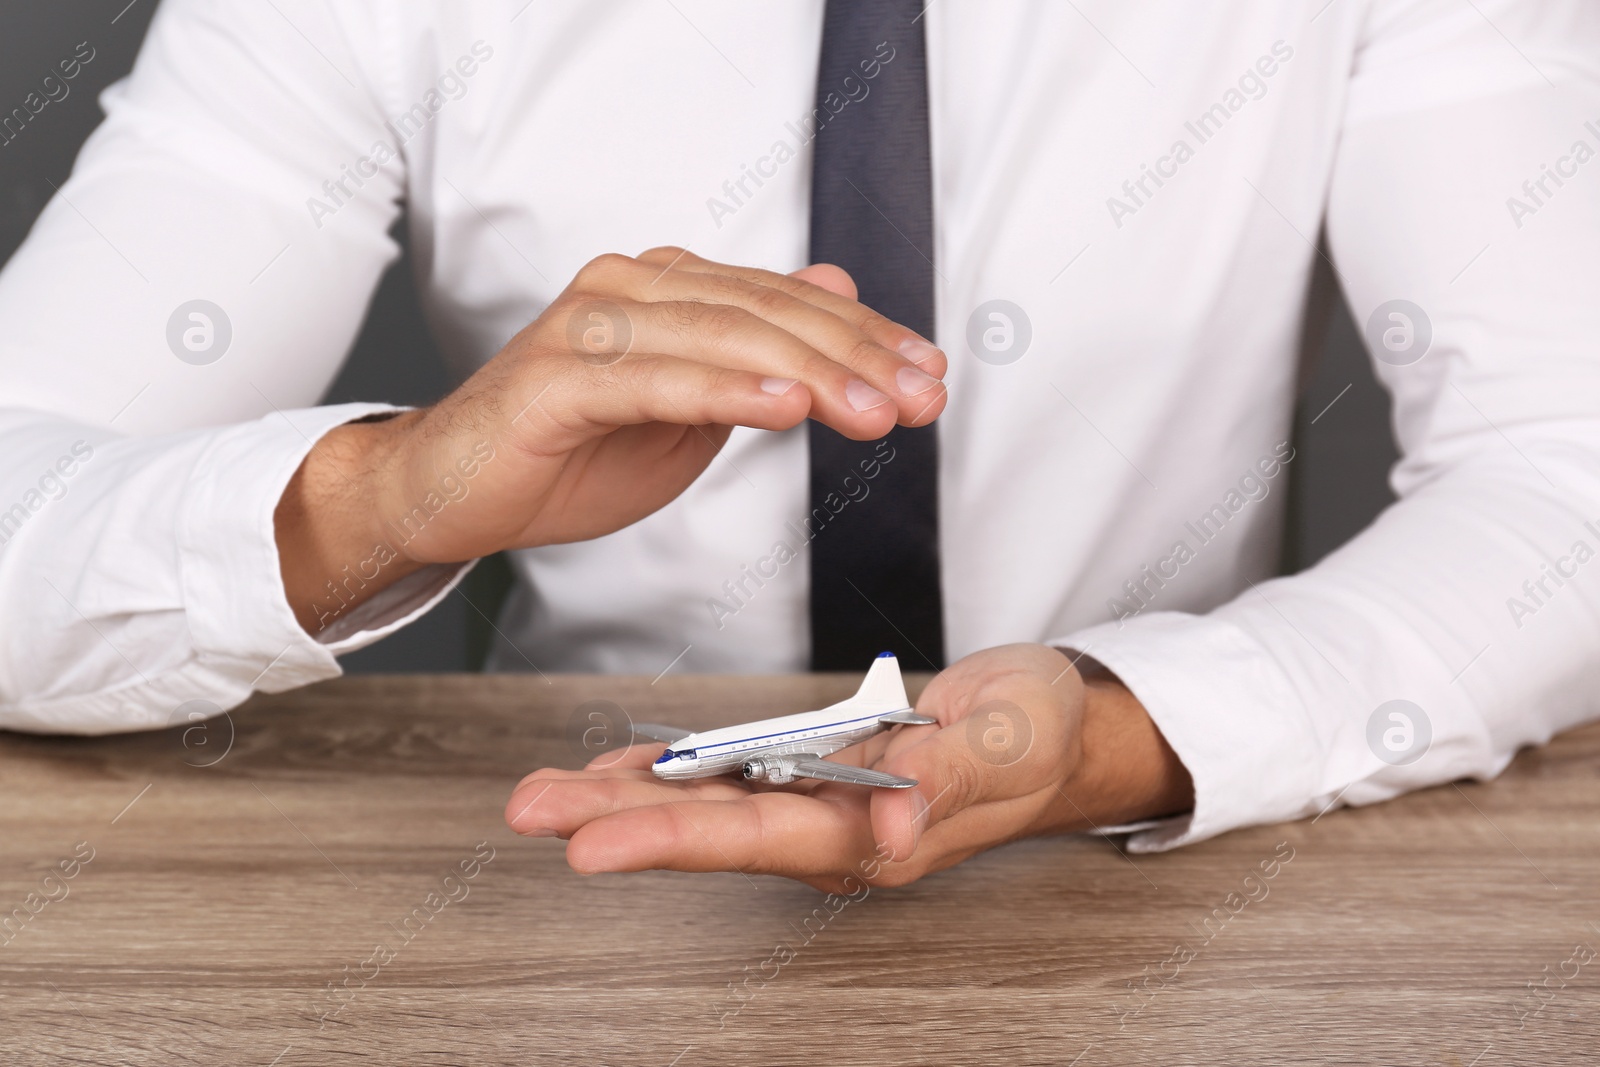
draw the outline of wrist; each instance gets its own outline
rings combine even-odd
[[[401,445],[408,425],[417,413],[405,412],[390,418],[352,422],[334,428],[317,441],[287,485],[274,515],[282,578],[289,603],[302,627],[313,634],[387,586],[424,566],[403,554],[383,526],[388,501],[401,471]]]
[[[1070,800],[1067,816],[1076,829],[1119,824],[1149,818],[1181,814],[1193,809],[1194,793],[1191,776],[1138,699],[1116,677],[1105,670],[1091,670],[1084,679],[1084,701],[1079,758],[1061,787]]]

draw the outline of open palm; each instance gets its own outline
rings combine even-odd
[[[850,891],[849,881],[901,885],[1011,839],[1086,824],[1063,787],[1078,760],[1084,682],[1061,652],[1039,645],[1012,645],[982,651],[960,661],[933,679],[917,703],[918,713],[937,719],[939,726],[899,726],[829,758],[919,780],[915,789],[885,790],[818,781],[776,787],[729,776],[662,782],[649,769],[661,746],[637,746],[602,757],[581,771],[540,769],[519,783],[506,808],[510,827],[528,836],[558,836],[568,840],[568,862],[581,873],[659,869],[775,874],[797,879],[827,891]]]

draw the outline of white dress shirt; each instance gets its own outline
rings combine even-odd
[[[939,342],[951,356],[939,475],[948,656],[1012,641],[1049,642],[1101,660],[1137,694],[1194,777],[1196,810],[1135,837],[1151,849],[1503,768],[1514,753],[1600,711],[1600,176],[1600,9],[1582,0],[939,1],[928,6]],[[397,248],[386,233],[405,203],[426,312],[460,378],[489,358],[596,254],[677,243],[713,259],[789,271],[806,263],[809,145],[823,0],[427,3],[167,0],[132,74],[102,97],[108,117],[0,280],[0,726],[95,733],[165,725],[192,699],[221,706],[338,674],[335,656],[389,634],[446,595],[460,568],[425,570],[314,638],[298,627],[281,585],[271,519],[286,482],[321,433],[378,405],[318,407]],[[614,672],[803,670],[807,662],[807,555],[794,534],[808,508],[805,433],[740,431],[683,497],[633,527],[592,542],[525,551],[500,667]],[[1356,539],[1306,573],[1270,581],[1292,459],[1288,441],[1305,291],[1321,230],[1358,322],[1378,313],[1379,375],[1394,397],[1398,502]],[[1432,739],[1420,759],[1390,761],[1370,738],[1396,728],[1380,706],[1410,700],[1409,728]],[[869,81],[841,88],[851,107],[871,106]]]

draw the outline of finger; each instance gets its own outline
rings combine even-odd
[[[507,803],[507,820],[512,829],[523,835],[568,837],[594,819],[634,808],[684,800],[732,802],[750,794],[730,779],[709,779],[677,783],[662,783],[645,770],[620,773],[540,770],[520,784]]]
[[[553,359],[554,381],[599,400],[628,382],[632,364],[651,357],[670,357],[718,369],[747,371],[756,376],[744,382],[763,382],[774,395],[787,399],[790,392],[809,394],[808,414],[853,439],[868,440],[882,436],[901,418],[897,400],[877,390],[850,369],[783,328],[736,305],[687,300],[644,302],[625,300],[594,302],[579,295],[564,297],[555,313],[580,322],[603,321],[606,348],[591,353],[580,347],[571,350],[576,359]],[[585,336],[582,330],[567,328],[568,338]],[[785,414],[801,410],[793,401]]]
[[[830,263],[822,263],[811,265],[789,273],[789,276],[812,284],[852,301],[858,301],[858,289],[853,279],[844,269]]]
[[[566,453],[582,442],[618,427],[659,422],[696,427],[741,425],[778,431],[798,424],[811,412],[811,393],[791,380],[674,356],[640,354],[600,368],[578,361],[552,362],[540,372],[511,378],[509,403],[517,404],[512,422],[529,450],[554,455]],[[879,436],[886,431],[893,418],[887,411],[865,425],[867,434],[880,424]]]
[[[733,802],[684,800],[639,807],[592,821],[572,834],[567,853],[569,865],[583,873],[661,869],[685,871],[737,871],[747,874],[774,874],[800,878],[834,875],[851,870],[859,856],[872,854],[870,830],[859,800],[853,803],[846,798],[773,792],[750,795]]]
[[[665,747],[662,743],[651,741],[632,744],[624,748],[601,753],[586,765],[586,770],[648,770],[662,753]]]
[[[902,858],[913,856],[930,830],[977,805],[997,803],[1035,796],[1055,779],[1044,766],[1061,747],[1056,733],[1016,701],[1001,699],[978,704],[968,715],[886,758],[880,769],[919,781],[912,790],[876,790],[871,802],[874,833]],[[997,841],[1008,837],[1002,826]]]
[[[814,264],[789,275],[763,269],[715,262],[675,246],[648,250],[638,258],[663,275],[673,272],[716,274],[743,279],[794,295],[833,313],[890,349],[899,352],[930,374],[941,378],[949,365],[944,353],[912,329],[887,318],[857,301],[855,283],[845,271],[833,264]]]
[[[815,355],[840,365],[896,404],[899,424],[924,425],[943,411],[945,397],[942,383],[883,342],[833,312],[794,293],[733,275],[673,270],[644,286],[637,279],[625,292],[636,301],[689,301],[740,308],[800,340],[810,351],[797,347],[767,335],[754,349],[725,354],[733,358],[760,357],[759,369],[768,374],[797,377],[814,387]],[[854,402],[846,379],[845,399]],[[757,324],[748,323],[744,328],[759,332]],[[782,362],[782,358],[802,360],[797,364]],[[716,313],[708,310],[706,320],[713,321]]]
[[[636,779],[642,774],[648,774],[635,768],[623,768],[592,764],[588,767],[580,770],[547,767],[540,768],[525,776],[518,784],[517,788],[522,788],[535,781],[593,781],[613,778],[626,779]]]
[[[857,302],[858,289],[851,275],[839,266],[829,263],[820,263],[806,266],[790,273],[787,277],[802,281],[852,302]],[[657,281],[671,271],[681,267],[685,270],[710,266],[732,266],[725,264],[717,264],[677,246],[658,246],[639,254],[637,261],[649,267],[654,273],[651,280]]]

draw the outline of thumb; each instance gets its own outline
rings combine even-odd
[[[891,849],[894,862],[910,858],[929,829],[978,803],[1012,798],[1029,792],[1027,776],[1017,773],[1017,767],[1032,750],[1035,734],[1031,717],[1019,704],[1001,698],[981,704],[968,715],[891,757],[882,767],[886,772],[917,780],[918,785],[904,790],[876,790],[870,804],[874,839]]]
[[[822,263],[808,266],[792,272],[791,276],[818,286],[840,296],[853,300],[857,299],[858,290],[851,276],[844,269],[832,264]]]

